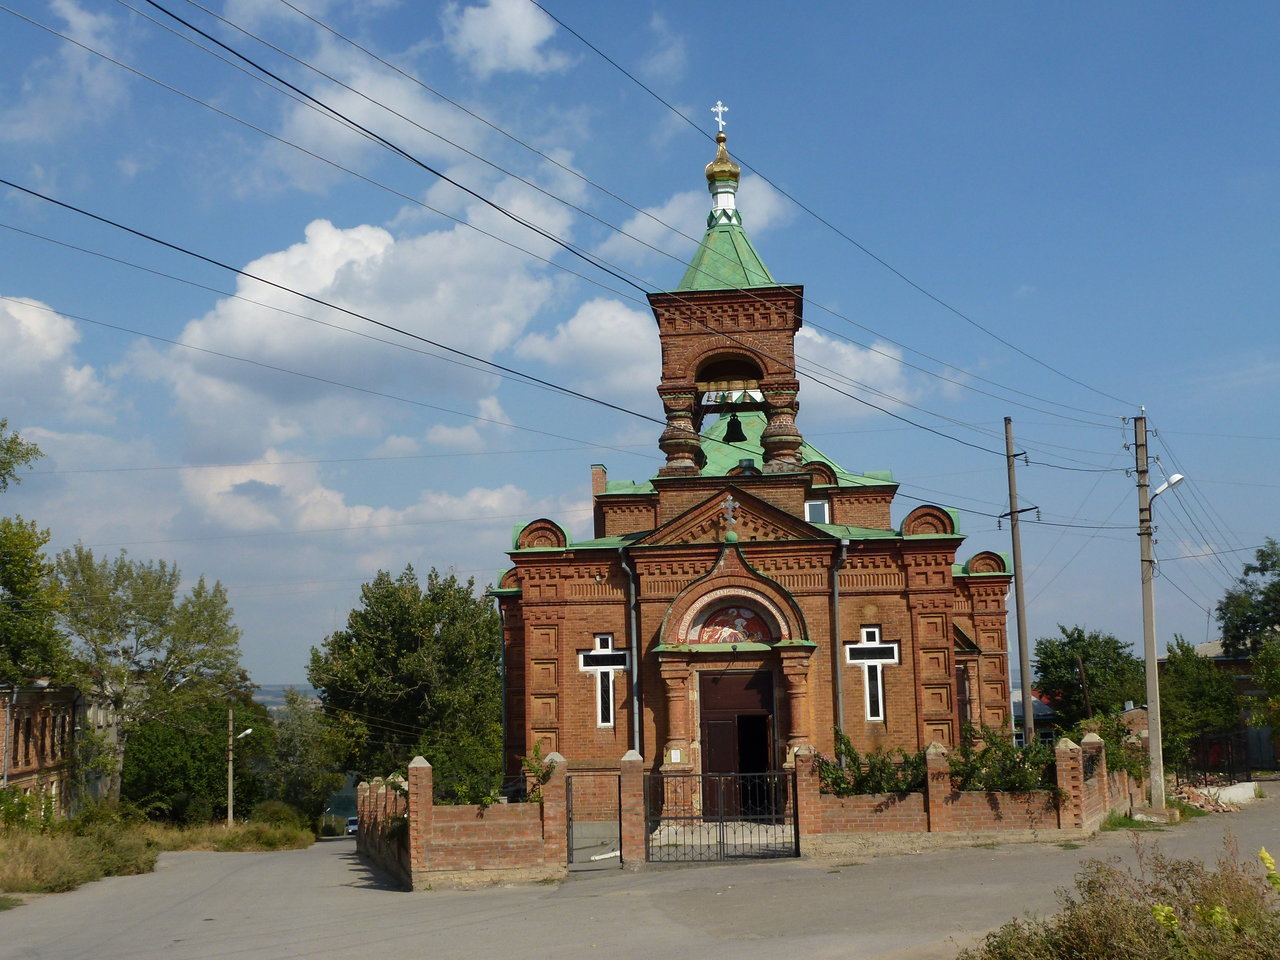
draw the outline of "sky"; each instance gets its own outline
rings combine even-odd
[[[720,3],[491,0],[460,2],[9,0],[0,19],[0,177],[19,188],[0,186],[0,416],[46,454],[0,500],[0,509],[49,527],[53,552],[81,541],[99,554],[164,559],[227,586],[250,675],[259,683],[303,682],[309,650],[341,625],[376,571],[438,568],[487,586],[505,567],[514,526],[544,515],[590,537],[590,464],[605,463],[611,479],[645,480],[660,466],[657,332],[643,292],[675,288],[705,226],[717,100],[724,102],[729,151],[744,169],[738,204],[748,234],[777,281],[805,285],[799,425],[806,439],[847,470],[891,470],[900,487],[894,523],[923,501],[959,509],[965,556],[1010,547],[1003,418],[1013,419],[1021,515],[1028,632],[1033,640],[1067,624],[1110,632],[1142,649],[1133,418],[1146,408],[1156,484],[1176,472],[1188,478],[1155,501],[1159,645],[1216,638],[1213,608],[1265,537],[1280,535],[1280,348],[1274,320],[1280,292],[1279,6],[1271,3]],[[609,402],[622,412],[529,381],[528,376]]]

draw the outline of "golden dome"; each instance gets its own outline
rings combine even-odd
[[[708,182],[712,183],[717,180],[727,180],[738,181],[740,176],[740,168],[730,157],[725,146],[727,137],[722,130],[715,135],[718,146],[716,155],[713,161],[707,165],[705,171]]]

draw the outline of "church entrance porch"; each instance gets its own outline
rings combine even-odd
[[[703,801],[704,812],[711,816],[745,814],[755,816],[767,814],[774,805],[763,778],[756,776],[777,768],[774,738],[774,689],[772,672],[765,670],[749,671],[704,671],[699,674],[700,729],[704,780]]]
[[[767,669],[731,670],[726,668],[697,671],[701,772],[666,772],[650,774],[645,779],[647,858],[656,861],[694,861],[799,856],[799,838],[795,810],[795,772],[777,770],[778,748],[774,733],[775,698],[773,672]]]

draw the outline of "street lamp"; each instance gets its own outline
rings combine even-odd
[[[253,732],[253,728],[248,728],[238,734],[234,734],[234,717],[233,710],[229,706],[228,711],[227,771],[227,804],[226,825],[229,829],[233,823],[234,789],[234,770],[233,757],[235,741],[242,739]]]
[[[1184,475],[1175,473],[1152,494],[1149,482],[1146,417],[1135,417],[1135,449],[1139,513],[1139,534],[1141,557],[1142,608],[1148,728],[1150,802],[1152,810],[1163,811],[1166,806],[1157,654],[1156,645],[1154,585],[1155,562],[1152,550],[1152,503],[1157,496],[1181,482]]]

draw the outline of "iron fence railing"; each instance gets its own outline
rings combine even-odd
[[[799,835],[795,804],[796,777],[794,771],[746,774],[728,773],[692,774],[650,774],[645,777],[646,853],[650,862],[702,861],[799,856]]]

